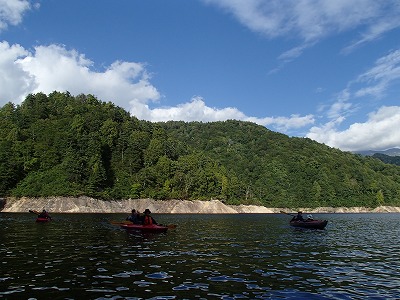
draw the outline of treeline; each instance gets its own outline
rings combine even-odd
[[[380,160],[385,163],[392,164],[399,166],[400,166],[400,156],[391,156],[384,154],[378,153],[376,153],[371,156]]]
[[[54,92],[48,95],[40,93],[28,96],[21,105],[7,104],[0,108],[0,195],[21,197],[72,196],[84,195],[105,199],[138,198],[171,199],[219,199],[228,204],[259,204],[271,207],[361,206],[400,205],[400,167],[386,164],[377,159],[340,151],[304,138],[291,138],[249,122],[233,121],[207,123],[193,122],[189,123],[179,122],[153,123],[139,120],[114,104],[102,102],[91,95],[72,96],[68,93]]]

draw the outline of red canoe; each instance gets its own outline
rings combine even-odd
[[[327,220],[310,220],[306,221],[290,221],[290,225],[294,227],[304,228],[317,229],[324,229],[326,226],[328,222]]]
[[[152,225],[146,225],[128,224],[119,225],[124,229],[133,230],[144,232],[150,232],[157,233],[166,232],[168,229],[168,227],[166,226]]]
[[[51,220],[48,218],[44,218],[38,217],[36,220],[36,222],[47,222]]]

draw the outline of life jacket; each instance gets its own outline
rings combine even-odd
[[[152,225],[153,223],[152,217],[150,215],[146,215],[144,218],[143,226],[144,225]]]

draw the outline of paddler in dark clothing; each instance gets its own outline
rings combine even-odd
[[[151,211],[149,209],[145,209],[143,219],[143,225],[158,225],[158,224],[150,214],[151,214]]]
[[[302,215],[302,213],[303,212],[299,211],[296,216],[293,217],[292,221],[304,221],[304,219]]]
[[[52,220],[51,216],[49,215],[45,209],[41,210],[43,211],[38,215],[38,219],[39,218],[49,219]]]
[[[130,215],[125,219],[129,221],[130,221],[134,224],[142,224],[141,219],[140,221],[140,216],[139,212],[135,209],[132,209],[131,214],[132,215]]]

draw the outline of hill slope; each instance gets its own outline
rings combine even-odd
[[[376,205],[385,201],[392,203],[398,203],[399,195],[399,168],[383,164],[379,161],[370,157],[364,157],[334,149],[306,138],[290,138],[285,135],[273,132],[263,127],[250,123],[235,121],[209,123],[197,123],[167,122],[163,126],[173,137],[195,149],[203,151],[210,157],[218,161],[226,168],[236,176],[245,199],[260,199],[263,204],[269,206],[295,206],[300,203],[306,203],[308,207],[329,205],[340,206]]]
[[[277,207],[356,206],[400,205],[400,167],[386,164],[376,159],[340,151],[308,139],[288,137],[252,123],[236,121],[205,123],[193,122],[189,123],[179,122],[153,123],[138,120],[111,103],[104,103],[90,95],[81,95],[74,97],[67,93],[46,94],[29,95],[21,105],[7,104],[0,109],[0,195],[38,197],[61,196],[87,196],[105,199],[148,198],[159,199],[218,199],[227,204],[253,204]]]

